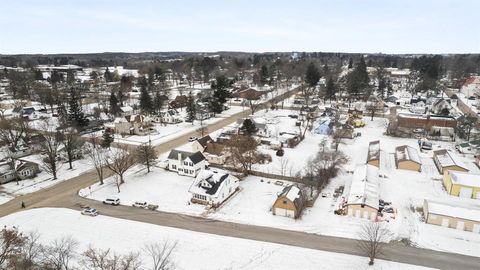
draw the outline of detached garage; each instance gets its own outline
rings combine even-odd
[[[461,230],[468,231],[476,233],[480,233],[480,208],[473,208],[469,206],[450,205],[443,203],[426,200],[425,199],[423,207],[425,219],[425,223]]]
[[[357,166],[354,171],[347,201],[346,203],[348,215],[372,220],[376,220],[379,208],[379,193],[378,168],[371,165],[362,164]]]
[[[441,174],[444,174],[446,170],[447,171],[453,171],[468,172],[469,170],[468,168],[461,158],[450,150],[442,149],[433,152],[433,156],[434,162],[437,168]]]
[[[404,146],[400,146],[396,147],[395,152],[395,160],[397,168],[398,169],[410,170],[415,171],[421,171],[421,166],[422,164],[417,150],[411,146],[403,145]]]
[[[448,194],[450,195],[467,198],[480,199],[480,175],[476,174],[472,174],[464,172],[450,171],[445,171],[443,181],[444,186]]]
[[[306,201],[301,189],[294,185],[289,185],[283,189],[281,193],[279,194],[272,207],[272,211],[273,215],[285,216],[286,217],[295,218],[295,219],[299,218],[306,204]]]

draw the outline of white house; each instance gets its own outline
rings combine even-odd
[[[175,149],[170,152],[168,159],[168,169],[174,171],[178,172],[180,175],[184,175],[192,177],[196,177],[201,170],[206,168],[208,164],[205,158],[202,153],[197,151],[193,153],[189,152],[176,150]]]
[[[178,112],[179,111],[177,111],[173,109],[170,109],[166,111],[162,111],[157,115],[153,116],[153,121],[157,123],[162,123],[173,124],[180,123],[182,122],[182,118]]]
[[[209,205],[214,207],[218,207],[222,203],[238,190],[239,184],[239,179],[225,172],[217,170],[201,170],[194,181],[192,183],[188,191],[192,194],[191,202]]]

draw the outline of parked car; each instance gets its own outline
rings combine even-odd
[[[98,215],[98,211],[94,208],[84,208],[83,210],[82,208],[81,214],[84,215],[92,216],[96,216]]]
[[[147,202],[146,202],[137,201],[132,204],[133,207],[146,208],[148,206]]]
[[[197,140],[198,138],[194,136],[190,137],[188,141],[191,142],[193,142]]]
[[[115,205],[119,205],[120,203],[120,199],[118,198],[108,198],[104,200],[103,203],[106,204]]]
[[[157,210],[159,206],[158,205],[150,204],[147,206],[147,209],[151,210],[154,211],[152,210]]]

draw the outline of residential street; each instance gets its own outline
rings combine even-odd
[[[361,255],[356,245],[357,241],[352,239],[318,235],[259,226],[233,223],[207,219],[179,214],[147,210],[124,206],[110,206],[78,196],[78,190],[97,182],[97,176],[95,170],[90,170],[79,176],[40,191],[16,198],[0,206],[0,218],[21,210],[20,206],[22,201],[26,202],[27,209],[43,207],[60,207],[80,210],[81,205],[88,205],[97,209],[103,215],[188,230],[214,234],[255,240],[296,246],[313,249],[357,255]],[[480,258],[411,247],[401,243],[388,244],[384,253],[380,258],[397,262],[413,264],[442,269],[477,269],[480,264]],[[198,132],[194,131],[155,147],[158,154],[163,153],[185,144],[190,136],[198,136]],[[208,132],[213,132],[241,118],[249,115],[250,109],[245,110],[208,126]],[[108,171],[107,176],[112,174]]]

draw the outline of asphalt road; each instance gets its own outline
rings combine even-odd
[[[29,194],[18,197],[0,206],[0,217],[21,211],[20,207],[21,201],[25,201],[28,209],[44,207],[58,207],[79,210],[81,205],[87,205],[97,208],[102,215],[159,225],[200,232],[247,239],[295,246],[313,249],[357,255],[362,255],[357,247],[357,240],[352,239],[312,234],[302,232],[285,230],[268,227],[240,224],[189,216],[180,214],[146,210],[142,209],[124,206],[114,206],[104,205],[100,202],[83,198],[78,195],[78,190],[93,184],[98,181],[95,170],[90,170],[81,175],[48,188]],[[392,261],[442,269],[480,269],[480,258],[436,251],[408,246],[402,243],[391,243],[386,245],[383,254],[379,258]],[[157,153],[163,153],[186,143],[190,136],[196,136],[197,131],[193,131],[156,147]],[[250,111],[246,110],[208,126],[208,131],[212,132],[233,122],[240,118],[248,116]],[[111,176],[111,171],[106,171],[106,177]]]

